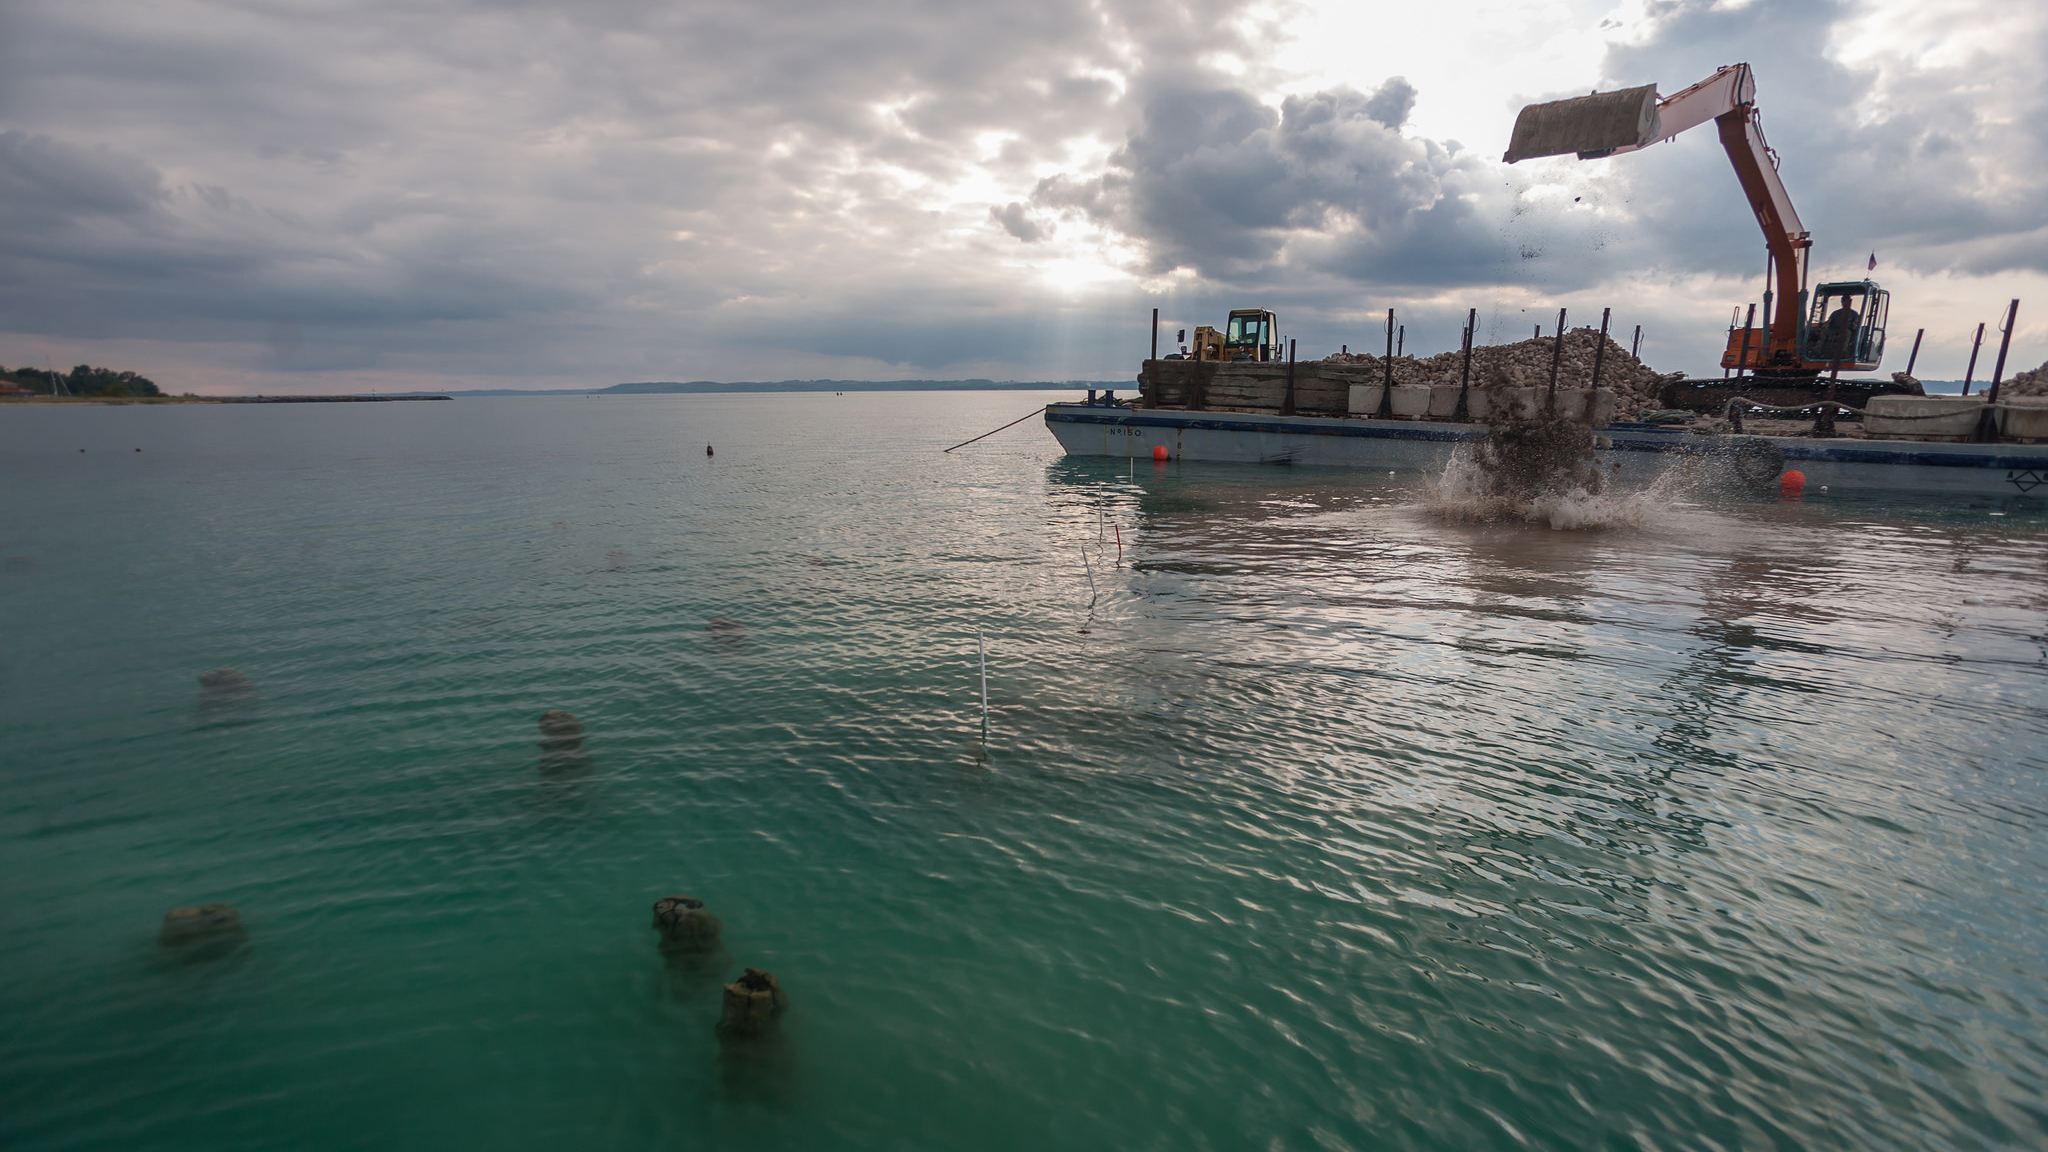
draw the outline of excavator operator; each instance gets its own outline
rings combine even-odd
[[[1862,317],[1852,306],[1852,297],[1843,296],[1837,309],[1829,315],[1825,323],[1821,349],[1821,359],[1829,361],[1854,360],[1856,352],[1856,336]]]

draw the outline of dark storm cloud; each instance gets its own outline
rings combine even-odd
[[[57,332],[151,336],[240,335],[251,322],[315,320],[323,328],[499,318],[515,307],[559,307],[570,299],[559,286],[534,282],[520,235],[496,234],[475,205],[386,196],[355,200],[317,223],[260,207],[224,188],[201,183],[168,188],[161,173],[135,157],[14,132],[0,135],[0,286],[15,322],[30,321]],[[365,236],[410,231],[410,241],[378,251],[359,246]],[[370,361],[343,355],[326,357],[327,365]]]
[[[0,133],[0,227],[8,236],[67,226],[85,217],[132,216],[148,211],[165,196],[159,174],[135,159],[116,155],[104,148],[84,148],[17,131]]]
[[[1153,273],[1185,268],[1224,282],[1262,280],[1281,263],[1288,240],[1304,237],[1338,240],[1325,261],[1364,274],[1413,235],[1431,233],[1431,213],[1457,214],[1457,201],[1445,199],[1476,166],[1433,142],[1404,137],[1400,130],[1415,103],[1415,88],[1395,77],[1369,95],[1346,87],[1285,98],[1277,110],[1235,86],[1192,87],[1169,75],[1149,85],[1142,97],[1140,124],[1103,173],[1090,177],[1055,176],[1042,180],[1033,192],[1032,205],[1049,213],[1077,213],[1145,242]],[[1399,272],[1382,266],[1371,273]]]
[[[1353,292],[1358,284],[1409,292],[1490,283],[1501,275],[1504,255],[1518,246],[1504,225],[1522,211],[1500,165],[1455,144],[1403,134],[1418,93],[1405,79],[1393,76],[1369,94],[1345,87],[1286,97],[1274,109],[1240,88],[1223,85],[1196,88],[1168,79],[1142,89],[1139,124],[1100,175],[1046,177],[1034,190],[1031,203],[1043,219],[1080,215],[1143,241],[1150,273],[1189,269],[1213,284],[1307,299]],[[1595,247],[1582,220],[1558,219],[1548,226],[1563,242],[1545,270],[1554,279],[1588,272],[1578,255]]]

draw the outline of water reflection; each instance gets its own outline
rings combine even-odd
[[[798,1085],[796,1053],[789,1037],[778,1028],[756,1035],[718,1040],[717,1089],[722,1097],[736,1103],[779,1110],[794,1104]]]

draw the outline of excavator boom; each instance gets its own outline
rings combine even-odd
[[[1570,153],[1586,160],[1637,151],[1712,120],[1765,238],[1772,260],[1776,301],[1766,314],[1766,337],[1756,342],[1757,355],[1743,365],[1797,368],[1805,362],[1801,349],[1806,261],[1812,242],[1778,173],[1776,155],[1765,141],[1755,107],[1755,80],[1748,64],[1722,66],[1713,75],[1669,97],[1659,99],[1654,85],[1528,106],[1519,115],[1504,162]]]

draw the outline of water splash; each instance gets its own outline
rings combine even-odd
[[[1671,503],[1660,483],[1625,493],[1609,492],[1596,457],[1591,429],[1553,414],[1495,423],[1487,437],[1454,454],[1440,479],[1429,486],[1423,502],[1430,511],[1450,519],[1488,523],[1511,521],[1541,524],[1560,531],[1639,527]]]

